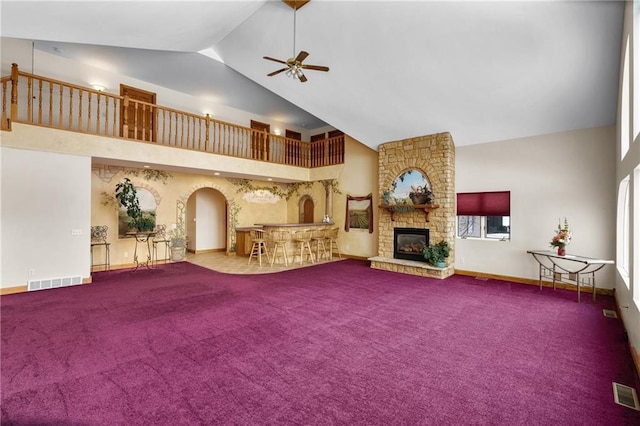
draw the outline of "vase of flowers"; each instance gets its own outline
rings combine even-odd
[[[555,234],[550,243],[551,246],[557,248],[557,254],[560,256],[564,256],[566,253],[565,247],[570,243],[572,234],[570,230],[567,218],[565,216],[564,221],[559,219],[558,227]]]

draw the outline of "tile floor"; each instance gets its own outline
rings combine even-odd
[[[272,273],[314,265],[306,260],[301,264],[297,261],[294,263],[289,262],[288,266],[285,266],[279,257],[271,268],[270,261],[263,257],[261,267],[256,259],[252,259],[250,264],[248,264],[250,258],[242,256],[227,256],[225,252],[214,252],[197,254],[191,253],[187,253],[186,261],[210,269],[220,272],[234,274],[257,274]],[[136,264],[122,264],[120,265],[111,265],[111,270],[134,268]],[[313,264],[333,262],[342,260],[345,258],[338,258],[336,253],[332,259],[323,259]],[[92,268],[92,272],[98,272],[106,270],[103,266]],[[158,264],[164,263],[161,259]]]
[[[220,272],[235,274],[258,274],[279,272],[314,265],[306,260],[301,266],[297,261],[286,266],[282,263],[274,263],[272,268],[268,259],[263,257],[261,267],[256,259],[252,259],[250,264],[248,264],[250,258],[242,256],[228,256],[223,252],[216,252],[212,253],[202,253],[200,254],[188,253],[186,260],[191,263]],[[333,262],[343,260],[336,255],[331,259],[322,259],[314,264]],[[276,259],[277,262],[282,260]]]

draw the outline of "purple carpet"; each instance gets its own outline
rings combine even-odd
[[[481,281],[461,276],[437,280],[374,270],[360,261],[346,260],[273,274],[240,276],[218,273],[184,262],[162,266],[156,270],[96,272],[93,284],[5,296],[1,297],[1,356],[2,424],[143,425],[229,424],[238,425],[439,425],[458,424],[639,425],[640,413],[613,403],[612,381],[639,387],[620,320],[603,317],[602,308],[615,308],[611,297],[577,303],[576,293],[498,281]]]

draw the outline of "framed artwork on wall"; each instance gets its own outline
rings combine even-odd
[[[139,203],[142,216],[142,219],[145,223],[145,227],[149,230],[153,230],[156,223],[156,213],[157,205],[155,197],[148,189],[144,188],[136,187],[136,194]],[[131,225],[131,217],[128,216],[126,208],[121,205],[118,211],[118,238],[126,238],[128,232],[137,231]]]
[[[373,214],[372,195],[371,193],[366,196],[360,197],[347,195],[346,211],[345,230],[347,233],[351,229],[367,229],[369,233],[373,233]]]

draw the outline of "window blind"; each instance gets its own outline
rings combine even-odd
[[[499,191],[497,192],[489,192],[457,193],[457,216],[510,216],[510,191]]]

